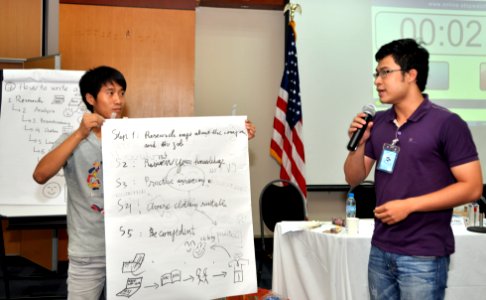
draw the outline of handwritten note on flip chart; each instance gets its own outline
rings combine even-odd
[[[245,117],[204,117],[180,118],[129,119],[107,120],[102,128],[102,144],[104,176],[106,253],[107,257],[107,283],[108,299],[211,299],[232,295],[253,293],[257,288],[252,222],[247,133],[244,124]]]
[[[63,132],[71,132],[79,126],[79,122],[86,109],[79,92],[78,82],[84,71],[69,71],[34,69],[32,70],[4,70],[4,78],[2,84],[0,122],[0,204],[23,205],[60,205],[65,206],[65,183],[62,171],[43,186],[39,185],[32,180],[32,174],[37,163],[51,148],[53,144]]]

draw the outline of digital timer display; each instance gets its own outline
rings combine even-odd
[[[482,29],[486,27],[486,16],[449,15],[441,14],[409,13],[383,11],[375,14],[374,20],[375,28],[375,47],[378,47],[396,38],[413,37],[423,42],[431,54],[440,55],[477,55],[484,56],[486,53],[486,32]]]
[[[454,111],[471,124],[478,123],[486,123],[486,10],[459,9],[464,6],[464,1],[403,1],[401,6],[395,1],[374,0],[372,8],[372,40],[374,53],[383,45],[397,39],[406,38],[414,38],[430,52],[429,76],[426,91],[429,95],[431,100]],[[454,9],[439,9],[445,7],[454,7]],[[373,70],[377,64],[373,60]],[[375,91],[374,96],[379,99]]]

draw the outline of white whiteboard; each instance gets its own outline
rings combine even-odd
[[[248,147],[248,139],[245,127],[245,116],[229,117],[158,118],[106,120],[102,128],[102,147],[104,175],[104,197],[107,274],[107,299],[119,299],[123,297],[134,299],[212,299],[227,296],[253,293],[257,290],[252,221]]]
[[[43,185],[38,185],[31,177],[37,162],[51,149],[53,144],[63,132],[71,132],[79,126],[79,122],[86,109],[79,92],[78,82],[84,71],[70,71],[35,69],[26,70],[3,70],[0,119],[0,196],[1,214],[9,216],[14,215],[54,215],[65,214],[66,200],[66,186],[62,171]]]

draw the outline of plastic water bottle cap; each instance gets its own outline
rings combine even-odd
[[[350,193],[349,192],[348,197],[354,197],[354,193]]]

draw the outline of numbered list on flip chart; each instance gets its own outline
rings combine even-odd
[[[62,171],[43,185],[38,185],[32,178],[32,173],[39,160],[50,151],[54,143],[62,133],[69,133],[78,127],[83,114],[86,109],[79,92],[78,83],[83,71],[35,70],[4,70],[4,78],[2,84],[0,122],[0,203],[10,205],[65,205],[65,182]]]
[[[123,119],[106,121],[102,129],[102,144],[104,176],[108,299],[117,299],[128,297],[135,299],[211,299],[232,295],[256,292],[256,274],[251,209],[248,146],[248,138],[244,123],[245,117],[204,117],[182,118]]]

